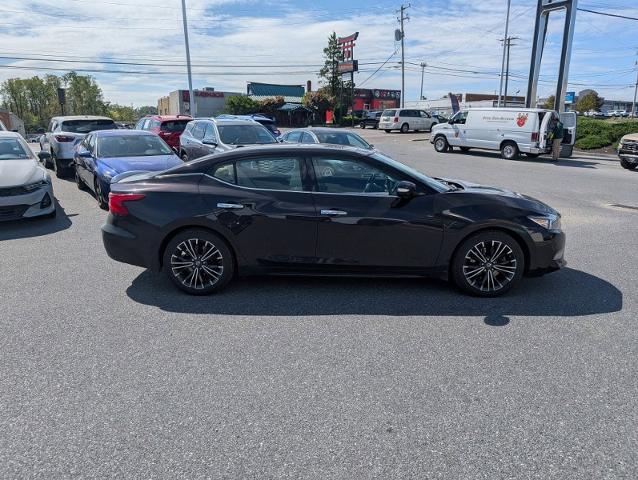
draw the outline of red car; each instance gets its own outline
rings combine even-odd
[[[179,149],[179,139],[186,126],[193,118],[186,115],[149,115],[140,119],[134,127],[139,130],[147,130],[159,135],[172,149]]]

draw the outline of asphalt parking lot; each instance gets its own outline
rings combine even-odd
[[[72,180],[53,180],[59,207],[57,219],[0,224],[0,328],[0,478],[103,478],[178,478],[457,479],[466,478],[609,479],[638,478],[638,292],[638,172],[624,171],[616,161],[591,157],[584,159],[504,161],[496,153],[436,154],[425,135],[356,130],[384,152],[431,175],[502,186],[540,198],[561,211],[568,238],[566,269],[542,278],[527,279],[505,298],[480,299],[464,296],[444,282],[435,280],[254,278],[235,281],[220,295],[196,299],[179,293],[163,277],[109,260],[102,247],[100,229],[106,216],[89,193],[78,191]]]

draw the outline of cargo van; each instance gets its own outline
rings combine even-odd
[[[457,112],[447,123],[442,123],[433,127],[430,140],[437,152],[446,152],[457,146],[464,152],[473,148],[500,151],[504,159],[517,159],[521,152],[532,158],[551,152],[551,142],[548,138],[551,120],[558,118],[557,111],[542,109],[491,108],[474,108]],[[575,139],[576,123],[576,112],[566,112],[560,116],[565,129],[562,148],[562,156],[570,156]]]

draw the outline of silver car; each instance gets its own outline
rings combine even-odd
[[[356,133],[342,129],[317,127],[319,128],[306,128],[296,129],[286,132],[282,137],[283,143],[295,143],[314,144],[322,143],[349,146],[371,150],[375,147],[369,143]]]
[[[37,159],[22,137],[18,133],[1,131],[0,136],[0,221],[6,221],[39,216],[52,217],[56,216],[56,208],[50,176],[46,170],[39,164]]]
[[[45,134],[40,138],[41,153],[37,154],[46,167],[53,168],[58,178],[62,178],[71,170],[76,146],[86,135],[92,131],[118,128],[114,121],[108,117],[94,116],[63,116],[52,118]]]

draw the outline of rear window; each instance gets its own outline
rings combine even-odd
[[[276,143],[277,141],[273,136],[266,128],[259,124],[253,125],[218,125],[218,128],[221,140],[224,144],[235,145],[268,144]]]
[[[177,132],[178,133],[182,133],[185,129],[190,120],[175,120],[173,121],[166,121],[161,124],[161,131],[166,132],[173,133]]]
[[[382,114],[382,116],[387,117],[392,117],[396,115],[396,110],[384,110]]]
[[[71,120],[63,121],[61,125],[61,131],[64,131],[74,133],[87,133],[98,130],[117,129],[117,126],[113,120],[103,119],[105,120]]]

